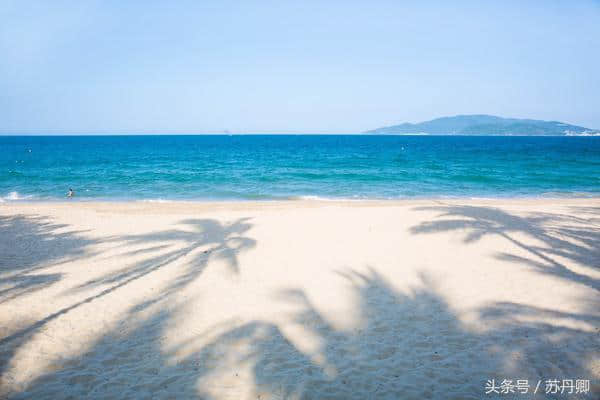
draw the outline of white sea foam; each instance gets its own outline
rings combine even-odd
[[[337,202],[358,201],[367,200],[366,198],[354,197],[350,198],[346,197],[335,198],[331,197],[325,197],[313,195],[305,195],[301,196],[293,197],[291,199],[315,201],[324,201]]]
[[[20,195],[17,191],[13,191],[9,193],[8,194],[8,195],[1,197],[0,198],[0,202],[11,201],[16,201],[25,200],[33,198],[33,196],[31,195]]]
[[[148,203],[168,203],[175,202],[174,200],[170,200],[158,198],[156,199],[146,199],[138,200],[139,202]]]

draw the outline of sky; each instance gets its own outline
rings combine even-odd
[[[444,116],[462,114],[490,114],[508,117],[557,120],[596,129],[600,127],[600,0],[488,1],[311,1],[268,1],[42,0],[0,0],[0,134],[168,133],[354,133],[403,122],[418,122]]]

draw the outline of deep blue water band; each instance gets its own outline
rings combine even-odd
[[[0,137],[0,196],[5,202],[14,199],[47,200],[63,198],[70,187],[74,189],[77,198],[126,200],[147,199],[197,200],[243,199],[278,199],[314,196],[329,198],[371,198],[376,199],[420,197],[591,196],[600,195],[600,137],[507,137],[321,135],[166,135],[162,136],[110,136]]]

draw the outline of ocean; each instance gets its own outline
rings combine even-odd
[[[406,136],[337,135],[160,135],[150,136],[0,136],[0,202],[63,200],[69,188],[73,188],[76,200],[155,201],[184,200],[267,200],[313,198],[334,199],[381,199],[471,197],[579,197],[600,195],[600,137]]]

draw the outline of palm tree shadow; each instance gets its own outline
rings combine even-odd
[[[89,247],[98,241],[85,237],[86,231],[71,229],[68,225],[55,223],[50,218],[40,216],[19,214],[10,216],[0,215],[0,306],[53,285],[62,279],[63,273],[43,273],[44,269],[68,262],[72,262],[94,254]],[[20,345],[26,342],[26,338],[19,338],[13,345],[9,346],[0,345],[0,375],[4,370],[6,365]],[[0,315],[0,328],[1,344],[4,339],[13,335],[19,329],[10,325],[8,313]]]
[[[55,223],[47,217],[32,215],[0,215],[0,270],[1,274],[33,272],[37,269],[77,259],[89,255],[87,247],[96,241],[87,238],[82,235],[88,231],[68,229],[68,225]]]
[[[465,331],[456,317],[436,292],[433,283],[423,275],[424,288],[406,294],[396,291],[373,268],[366,274],[355,271],[339,273],[352,286],[356,299],[356,326],[350,330],[337,329],[323,316],[302,291],[293,290],[282,293],[282,298],[295,304],[299,310],[293,317],[293,321],[322,342],[317,351],[309,355],[310,362],[303,361],[289,374],[294,377],[292,384],[284,385],[265,369],[270,365],[272,370],[281,369],[281,362],[270,356],[269,350],[282,334],[277,332],[267,340],[258,341],[254,346],[262,357],[255,361],[255,377],[259,387],[270,387],[271,392],[284,394],[282,398],[342,398],[353,399],[376,398],[440,398],[452,394],[459,396],[475,392],[482,393],[484,381],[499,370],[499,364],[479,343],[476,336]],[[460,369],[464,360],[481,366],[479,372],[474,375],[468,370]],[[299,349],[295,348],[287,358],[300,360],[307,359]],[[447,369],[453,370],[453,377],[447,377]]]
[[[138,235],[119,236],[108,240],[116,243],[125,248],[144,246],[133,252],[141,254],[150,254],[143,260],[83,283],[72,289],[76,291],[87,290],[93,288],[111,286],[120,287],[169,265],[174,265],[185,261],[167,290],[162,291],[162,296],[165,297],[189,284],[199,277],[206,267],[210,259],[223,259],[232,274],[239,274],[239,266],[238,255],[242,252],[253,248],[256,244],[255,240],[243,235],[253,226],[247,222],[250,218],[242,218],[235,221],[222,223],[218,220],[208,219],[190,219],[179,221],[178,225],[184,225],[186,229],[172,229]]]
[[[367,274],[354,271],[339,273],[352,285],[356,298],[356,317],[358,324],[352,329],[335,328],[301,290],[287,290],[278,297],[297,306],[297,311],[292,316],[292,324],[320,342],[316,350],[308,351],[297,345],[275,324],[257,321],[242,325],[223,334],[204,348],[204,354],[220,354],[224,362],[217,367],[221,371],[235,370],[241,365],[252,365],[255,396],[302,399],[322,398],[349,399],[382,398],[446,398],[477,399],[485,397],[485,383],[491,379],[527,379],[532,382],[556,376],[594,377],[593,362],[600,354],[598,350],[590,350],[597,340],[597,332],[563,326],[563,321],[576,321],[597,324],[598,318],[592,315],[561,313],[515,304],[498,303],[481,310],[482,321],[496,328],[485,332],[477,332],[466,327],[438,293],[434,283],[426,276],[422,276],[423,286],[408,293],[398,292],[372,268]],[[542,321],[522,321],[532,316],[552,317],[561,321],[555,324]]]
[[[588,206],[573,206],[569,208],[572,212],[582,216],[589,222],[597,226],[600,226],[600,207]]]
[[[39,273],[41,269],[91,256],[95,254],[90,251],[89,247],[98,241],[84,237],[86,231],[69,229],[69,225],[53,223],[50,218],[46,217],[27,215],[16,215],[12,216],[0,216],[0,304],[48,287],[62,279],[62,273]]]
[[[485,384],[488,379],[528,379],[532,381],[556,377],[597,378],[596,363],[600,356],[597,346],[599,320],[596,313],[564,313],[513,303],[492,304],[479,311],[479,320],[489,327],[484,331],[476,331],[466,326],[439,293],[434,281],[423,274],[422,284],[406,292],[398,291],[372,267],[367,273],[352,270],[339,272],[339,276],[346,281],[354,298],[355,324],[350,328],[341,328],[328,319],[301,289],[291,289],[279,293],[275,299],[292,307],[286,327],[264,320],[254,320],[200,333],[182,345],[195,349],[178,357],[179,348],[166,346],[165,339],[176,313],[180,317],[186,313],[166,305],[171,296],[197,279],[205,268],[209,257],[223,260],[231,272],[239,271],[238,253],[255,245],[255,241],[244,236],[250,227],[245,218],[228,223],[195,219],[182,221],[186,228],[110,239],[125,246],[141,246],[143,261],[110,273],[73,290],[100,290],[77,303],[61,310],[0,341],[1,360],[8,361],[15,350],[26,343],[32,333],[51,320],[97,298],[108,295],[131,282],[168,265],[178,268],[166,290],[146,302],[132,306],[129,315],[82,354],[64,361],[57,370],[39,377],[22,391],[8,393],[7,398],[136,398],[140,397],[217,399],[224,396],[240,397],[244,388],[235,372],[247,368],[250,372],[252,394],[264,398],[337,398],[353,399],[376,398],[446,398],[477,399],[485,397]],[[596,231],[580,228],[578,222],[559,215],[538,214],[529,218],[506,215],[502,211],[444,209],[446,218],[413,229],[418,233],[460,229],[468,230],[464,241],[470,242],[489,234],[498,234],[512,241],[514,231],[543,238],[542,243],[561,244],[557,248],[520,244],[539,258],[538,253],[551,259],[556,252],[594,268],[589,262],[594,253],[584,240],[594,242]],[[306,347],[301,337],[288,334],[291,327],[314,339],[316,346]],[[574,239],[566,243],[553,229],[562,229]],[[539,225],[548,222],[569,223],[550,228]],[[543,268],[556,268],[542,257]]]
[[[30,384],[26,390],[5,393],[6,398],[15,399],[116,398],[166,398],[176,393],[178,398],[193,398],[195,393],[193,382],[196,371],[188,365],[171,365],[168,354],[163,353],[162,335],[164,328],[168,323],[170,315],[169,311],[161,310],[136,324],[132,322],[137,314],[133,311],[128,317],[129,323],[135,326],[130,330],[123,332],[116,330],[108,332],[87,351],[79,356],[61,360],[60,370],[43,375]],[[171,381],[167,378],[177,374],[177,379]],[[172,392],[176,387],[178,392]]]
[[[207,399],[251,397],[292,399],[439,398],[479,399],[485,397],[485,384],[488,379],[511,378],[535,380],[558,376],[595,377],[591,361],[600,354],[593,348],[598,333],[534,319],[547,316],[561,320],[591,321],[589,315],[561,313],[509,303],[500,303],[481,310],[480,317],[494,328],[484,332],[469,330],[438,293],[434,281],[422,275],[422,285],[405,293],[397,290],[372,268],[366,273],[351,270],[340,272],[354,294],[357,323],[350,328],[338,328],[325,317],[302,290],[294,289],[281,292],[276,298],[293,306],[289,324],[317,340],[318,345],[309,350],[298,342],[302,337],[290,337],[281,326],[267,321],[255,320],[240,324],[230,322],[201,333],[179,346],[165,346],[164,335],[174,311],[158,306],[150,316],[133,309],[127,319],[133,327],[126,332],[110,331],[84,354],[66,361],[61,369],[38,378],[24,391],[10,394],[8,398],[90,398],[109,397],[198,398]],[[250,394],[240,382],[238,371],[250,370]],[[182,357],[175,356],[178,351],[196,341],[204,343]],[[559,369],[548,367],[549,358]],[[586,354],[577,351],[588,348]]]
[[[419,211],[439,211],[438,220],[425,222],[411,228],[410,231],[415,234],[427,234],[452,231],[466,231],[463,242],[467,244],[480,240],[483,236],[494,235],[500,236],[528,254],[526,258],[517,254],[503,252],[496,254],[497,258],[531,267],[541,273],[555,276],[583,284],[600,291],[600,280],[581,272],[574,270],[559,260],[562,259],[590,269],[600,269],[600,227],[594,224],[589,214],[598,215],[600,212],[599,208],[588,208],[580,212],[587,217],[545,212],[531,213],[526,216],[518,216],[493,207],[473,206],[437,206],[414,208]],[[542,243],[540,245],[528,244],[525,240],[517,239],[518,235],[527,237]]]
[[[84,231],[69,230],[67,225],[54,223],[47,217],[20,215],[4,216],[0,214],[0,304],[16,298],[50,286],[60,280],[62,275],[58,273],[39,273],[39,270],[61,263],[72,261],[90,255],[89,246],[96,241],[83,237]]]
[[[36,332],[53,320],[75,309],[115,292],[119,289],[160,269],[172,265],[180,267],[173,276],[167,287],[153,298],[135,307],[134,311],[140,311],[178,292],[197,279],[203,271],[211,257],[224,259],[233,274],[239,271],[238,254],[255,246],[255,240],[242,235],[251,228],[245,217],[236,221],[222,224],[217,220],[197,219],[181,221],[192,230],[170,230],[140,235],[132,235],[107,239],[105,242],[117,242],[124,246],[133,245],[147,246],[162,251],[157,255],[152,255],[139,262],[109,273],[71,289],[73,293],[83,291],[94,291],[96,292],[68,306],[57,310],[43,318],[16,329],[11,329],[11,333],[0,339],[0,349],[2,353],[0,360],[0,374],[4,371],[13,354]],[[175,241],[179,246],[173,249],[168,245]],[[176,265],[185,258],[186,262]],[[203,247],[207,247],[205,251],[200,251]]]

